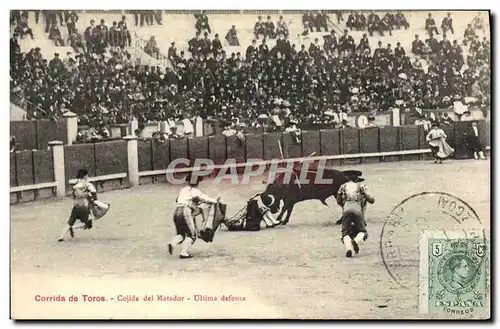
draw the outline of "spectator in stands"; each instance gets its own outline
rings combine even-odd
[[[319,40],[320,39],[316,38],[314,39],[314,43],[311,43],[309,48],[308,51],[309,55],[312,57],[316,58],[320,53],[320,49],[321,49],[319,44]]]
[[[109,29],[108,36],[109,44],[112,48],[113,47],[121,46],[121,30],[119,29],[116,21],[113,21],[111,28]]]
[[[204,39],[202,39],[200,43],[201,47],[201,51],[206,58],[208,55],[211,51],[212,46],[212,42],[208,37],[208,32],[205,32],[204,35]]]
[[[96,21],[92,20],[90,22],[90,26],[87,27],[84,33],[85,38],[86,46],[89,52],[93,52],[95,48],[95,45],[97,38],[95,26],[95,22]]]
[[[320,11],[319,11],[316,16],[315,21],[316,30],[317,32],[321,32],[321,29],[324,28],[325,32],[328,32],[328,19],[329,19],[327,14]]]
[[[128,46],[131,46],[131,36],[126,20],[126,16],[122,16],[122,18],[120,22],[118,23],[118,27],[120,28],[122,35],[122,41],[124,45],[128,44]]]
[[[259,54],[259,58],[263,60],[267,60],[269,53],[269,49],[267,44],[266,43],[266,39],[263,39],[261,45],[259,45],[259,51],[258,49]]]
[[[431,12],[430,14],[429,12],[428,17],[425,22],[425,29],[429,35],[432,33],[439,35],[439,32],[436,25],[434,18],[433,19]]]
[[[85,45],[82,38],[81,34],[79,34],[77,29],[75,28],[69,36],[68,41],[69,45],[73,48],[76,53],[85,52]]]
[[[162,25],[162,11],[160,10],[154,10],[153,13],[155,19],[158,25]],[[153,25],[153,22],[151,18],[151,25]]]
[[[430,49],[433,54],[438,54],[441,49],[439,42],[435,39],[433,34],[431,33],[429,38],[426,41],[426,43]]]
[[[61,26],[65,26],[65,19],[66,11],[62,10],[56,10],[56,13],[59,18],[60,24]]]
[[[159,50],[155,36],[151,36],[151,37],[144,48],[144,52],[154,58],[157,59],[159,54]]]
[[[10,13],[10,25],[14,26],[19,24],[21,20],[21,11],[19,10],[11,10]]]
[[[203,30],[207,30],[210,35],[211,33],[211,29],[209,23],[208,18],[204,11],[202,11],[201,15],[198,17],[196,22],[195,27],[198,33],[201,34],[202,29]]]
[[[471,24],[468,24],[467,27],[464,32],[464,42],[468,43],[474,39],[476,35],[475,31]]]
[[[400,27],[403,26],[404,26],[405,30],[409,28],[409,24],[406,18],[402,12],[398,11],[395,16],[394,21],[397,28],[398,29],[402,28]]]
[[[225,137],[230,137],[236,135],[237,132],[234,128],[233,130],[233,126],[231,122],[224,122],[221,124],[223,128],[222,135],[227,136]]]
[[[365,32],[359,42],[358,48],[361,52],[365,52],[363,51],[368,50],[370,53],[371,51],[371,49],[369,45],[369,41],[368,37],[366,33]]]
[[[368,31],[371,37],[372,35],[373,37],[373,32],[376,31],[378,31],[382,37],[384,35],[382,29],[380,17],[372,11],[368,17],[368,23],[367,21],[368,27]]]
[[[315,20],[314,16],[312,12],[307,12],[303,14],[302,21],[304,29],[307,29],[311,31],[309,32],[313,32],[313,27],[315,24]]]
[[[479,82],[479,79],[475,79],[472,85],[471,90],[471,96],[478,99],[481,103],[482,102],[485,100],[485,95],[481,89],[482,89]]]
[[[266,30],[266,34],[267,38],[273,39],[276,38],[276,34],[275,27],[274,23],[272,21],[270,16],[267,16],[267,20],[264,24]]]
[[[11,153],[16,151],[18,145],[17,140],[15,136],[11,136],[10,143],[10,151]]]
[[[312,29],[313,28],[309,26],[309,22],[307,20],[305,23],[304,21],[304,26],[302,32],[297,35],[300,39],[300,36],[305,37],[307,37]]]
[[[348,34],[348,30],[344,30],[344,34],[339,40],[339,51],[342,52],[346,51],[353,52],[355,51],[355,47],[356,48],[354,39]]]
[[[140,17],[140,26],[143,27],[145,22],[147,26],[154,25],[154,20],[156,19],[158,24],[161,25],[161,12],[159,18],[158,15],[154,12],[157,12],[153,10],[141,10],[143,11],[139,11]]]
[[[196,32],[196,36],[189,41],[188,44],[189,48],[188,49],[191,53],[193,57],[196,56],[197,56],[197,54],[201,52],[201,47],[200,32]]]
[[[378,48],[374,50],[373,59],[376,61],[381,58],[385,56],[385,49],[384,49],[381,41],[379,41],[378,44]]]
[[[252,45],[248,46],[246,50],[246,58],[249,59],[254,59],[258,58],[258,49],[256,45],[256,40],[253,40],[252,43]]]
[[[397,42],[396,47],[394,50],[394,56],[397,58],[401,58],[405,57],[406,53],[404,48],[402,47],[400,42]]]
[[[54,57],[49,63],[49,69],[53,71],[56,70],[62,70],[64,67],[63,63],[59,57],[59,55],[58,53],[54,53]]]
[[[19,35],[21,39],[23,39],[25,35],[28,35],[32,38],[30,39],[34,39],[33,33],[31,28],[28,25],[27,19],[25,17],[21,17],[19,20],[15,29],[15,32]]]
[[[416,33],[414,41],[412,43],[412,53],[416,55],[422,55],[423,53],[423,49],[425,45],[419,38],[419,34],[418,36]]]
[[[258,16],[258,20],[257,21],[254,25],[254,29],[253,32],[256,39],[259,39],[259,35],[263,35],[265,39],[266,35],[266,29],[265,24],[262,20],[262,16]]]
[[[283,16],[281,16],[280,15],[279,20],[277,23],[276,33],[278,36],[281,35],[288,38],[289,32],[286,22],[283,20]]]
[[[99,54],[103,54],[105,52],[105,48],[108,46],[109,38],[108,32],[108,28],[105,24],[105,20],[101,18],[101,21],[99,25],[95,28],[96,37],[95,52]]]
[[[471,24],[475,31],[476,30],[482,30],[483,33],[485,33],[485,27],[484,21],[482,16],[478,13],[476,17],[473,19],[472,24]]]
[[[167,57],[171,62],[173,64],[177,63],[178,61],[177,49],[175,46],[175,42],[172,42],[171,45],[168,50]]]
[[[451,16],[451,13],[447,13],[447,17],[443,18],[441,26],[443,33],[443,35],[447,33],[447,31],[450,31],[453,35],[454,33],[453,24]]]
[[[356,12],[356,23],[360,31],[361,30],[365,30],[367,27],[367,20],[366,16],[362,13],[358,12]]]
[[[445,53],[449,53],[448,52],[451,47],[451,42],[447,39],[447,35],[445,34],[443,34],[443,38],[440,42],[440,47]]]
[[[61,32],[56,24],[55,24],[51,26],[49,35],[49,39],[53,41],[56,47],[57,46],[65,46],[64,40],[63,40]]]
[[[348,17],[346,24],[346,25],[352,32],[353,28],[357,28],[355,29],[358,30],[357,24],[356,15],[354,11],[351,11],[351,12]]]
[[[56,25],[57,25],[57,15],[55,10],[42,10],[42,12],[44,15],[46,24],[45,25],[45,33],[49,33],[50,29],[51,26]]]
[[[13,37],[10,38],[10,48],[11,60],[13,59],[13,55],[16,54],[20,53],[20,46],[17,39],[18,35],[19,34],[15,33],[14,32]]]
[[[232,27],[227,33],[225,38],[228,42],[230,46],[240,46],[239,41],[237,36],[237,32],[234,24]]]
[[[382,19],[387,24],[391,27],[391,30],[393,30],[396,24],[395,23],[395,15],[393,13],[387,12]]]
[[[390,36],[392,36],[393,24],[393,20],[391,14],[386,14],[380,22],[379,25],[380,31],[384,31],[388,31]],[[383,36],[383,32],[382,33]]]
[[[213,40],[212,41],[212,48],[211,50],[215,56],[223,51],[223,48],[221,40],[219,38],[219,34],[216,33]],[[237,38],[236,39],[237,41]]]
[[[66,17],[66,23],[68,34],[69,35],[71,35],[76,27],[76,23],[78,20],[78,15],[73,11],[68,11]]]

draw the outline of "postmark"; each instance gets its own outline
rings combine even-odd
[[[420,287],[419,291],[420,301],[420,313],[444,314],[456,318],[469,318],[488,317],[490,306],[490,245],[489,230],[464,230],[460,231],[423,231],[420,240]]]
[[[421,233],[426,230],[449,231],[461,231],[469,229],[489,229],[486,223],[482,223],[475,210],[463,200],[449,193],[432,191],[419,193],[408,197],[395,206],[385,221],[382,230],[380,240],[380,246],[383,263],[393,281],[398,284],[400,288],[415,289],[419,286],[419,246]]]

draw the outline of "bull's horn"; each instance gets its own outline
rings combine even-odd
[[[268,205],[271,206],[273,205],[275,201],[275,197],[274,196],[269,194],[270,195],[268,195],[270,199],[271,197],[271,203]]]

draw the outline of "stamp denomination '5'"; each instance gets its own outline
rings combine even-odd
[[[420,313],[444,313],[455,318],[489,317],[489,297],[490,292],[489,275],[490,243],[488,231],[482,230],[465,230],[461,231],[424,231],[420,240]]]

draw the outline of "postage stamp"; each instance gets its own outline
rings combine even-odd
[[[406,198],[393,208],[383,225],[380,240],[380,251],[385,268],[393,280],[401,287],[407,289],[416,289],[419,284],[419,257],[415,250],[419,248],[421,232],[436,230],[457,231],[481,228],[488,229],[488,222],[482,222],[475,210],[465,201],[458,197],[449,193],[434,191],[429,191],[412,195]]]
[[[420,239],[420,313],[446,314],[455,318],[488,318],[490,307],[490,246],[489,231],[484,230],[441,231],[432,230],[422,232]]]

